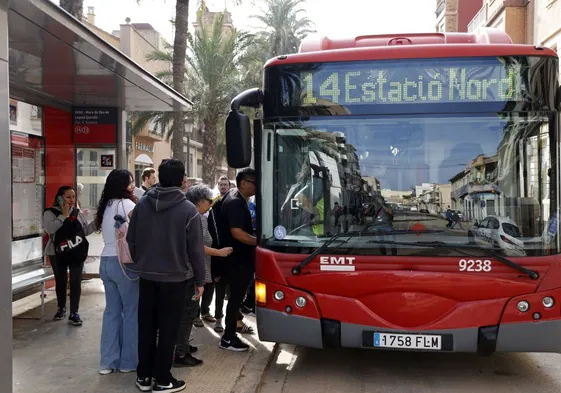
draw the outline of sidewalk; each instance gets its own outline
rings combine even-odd
[[[95,393],[116,392],[120,393],[139,392],[134,385],[135,373],[127,374],[116,373],[106,376],[99,376],[99,345],[102,316],[105,304],[103,286],[99,278],[82,282],[82,296],[80,314],[85,324],[81,327],[68,326],[67,321],[51,321],[56,309],[55,293],[51,290],[47,291],[46,314],[42,321],[17,318],[39,315],[40,295],[36,294],[13,303],[13,393]],[[199,347],[196,356],[204,360],[204,366],[195,368],[174,368],[172,372],[176,378],[184,379],[187,384],[186,392],[253,393],[260,382],[261,376],[273,351],[273,343],[260,343],[257,334],[243,336],[251,347],[247,353],[233,353],[218,348],[219,336],[212,328],[212,324],[204,328],[194,329],[192,344]],[[254,318],[248,317],[247,322],[255,326]]]

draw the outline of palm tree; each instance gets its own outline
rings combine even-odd
[[[188,40],[189,55],[187,59],[187,69],[185,75],[185,85],[188,89],[188,94],[194,103],[192,117],[203,127],[203,159],[204,163],[202,176],[204,183],[213,184],[216,179],[216,167],[225,157],[224,138],[224,121],[227,114],[230,102],[240,88],[240,77],[239,70],[248,46],[250,35],[226,25],[225,13],[217,14],[211,26],[205,23],[200,11],[196,17],[200,28],[195,31],[194,36],[189,35]],[[165,129],[171,118],[164,113],[150,112],[141,114],[135,120],[133,131],[140,129],[151,119],[160,130]],[[167,45],[163,51],[157,51],[148,56],[148,60],[168,61],[173,57],[171,45]],[[173,75],[168,71],[163,71],[155,75],[167,84],[171,82]],[[183,125],[186,117],[191,115],[183,113],[180,120]],[[171,134],[173,149],[173,140],[175,132],[172,128],[166,137]],[[179,131],[179,136],[183,138],[183,133]]]
[[[62,8],[72,15],[78,20],[81,20],[83,15],[83,6],[84,0],[60,0],[59,4],[61,8]]]
[[[187,50],[188,30],[189,0],[176,0],[175,27],[175,34],[173,46],[172,71],[172,87],[179,93],[185,95],[186,52]],[[171,128],[171,137],[172,157],[183,161],[184,114],[181,109],[181,105],[174,101],[173,124]]]
[[[257,87],[263,85],[263,69],[264,65],[269,58],[269,49],[268,42],[262,37],[259,35],[254,37],[252,44],[246,50],[241,63],[241,73],[240,80],[241,78],[242,89],[247,89]]]
[[[249,35],[226,25],[225,13],[218,13],[211,27],[206,25],[202,17],[202,12],[199,12],[197,19],[200,28],[196,30],[194,36],[189,36],[189,43],[190,55],[188,59],[187,84],[191,93],[191,97],[195,103],[194,109],[196,116],[202,123],[204,127],[203,138],[203,159],[204,163],[202,178],[208,184],[213,184],[216,179],[216,167],[219,162],[217,152],[219,141],[219,131],[224,132],[222,127],[229,108],[229,104],[239,87],[239,67],[244,51],[249,43]]]
[[[265,4],[265,8],[260,14],[252,16],[264,25],[259,36],[268,43],[269,49],[269,57],[274,57],[285,54],[296,53],[303,38],[313,32],[313,22],[307,17],[301,14],[306,12],[301,7],[306,0],[264,0]]]

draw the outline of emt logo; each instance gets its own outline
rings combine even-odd
[[[320,256],[320,271],[343,271],[347,272],[351,271],[355,271],[355,267],[353,263],[356,258],[354,257],[336,257]]]

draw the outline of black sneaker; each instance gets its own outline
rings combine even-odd
[[[78,313],[71,313],[71,314],[69,317],[69,324],[71,324],[75,326],[82,326],[82,322],[83,323]]]
[[[178,392],[183,390],[187,387],[184,381],[177,380],[173,378],[172,378],[170,383],[167,385],[162,385],[156,382],[155,382],[153,387],[152,390],[154,392],[171,392],[169,393]]]
[[[139,390],[143,392],[148,392],[152,391],[153,384],[152,382],[152,378],[147,377],[143,378],[137,378],[136,381],[136,385]]]
[[[194,357],[189,353],[184,356],[175,356],[174,363],[175,363],[177,367],[196,367],[201,366],[203,365],[203,361]]]
[[[219,347],[222,349],[228,350],[236,352],[243,352],[248,350],[249,349],[249,345],[243,342],[236,336],[232,338],[228,340],[227,340],[223,338],[221,339]]]
[[[64,308],[58,308],[56,313],[53,319],[56,321],[58,321],[64,319],[66,315],[66,309]]]

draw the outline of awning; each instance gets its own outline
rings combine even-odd
[[[190,110],[192,103],[141,67],[121,52],[103,40],[85,26],[49,0],[18,0],[9,2],[9,35],[10,95],[30,102],[40,100],[46,104],[64,106],[68,108],[75,106],[103,106],[118,107],[132,111],[172,111],[174,102],[178,103],[182,110]]]
[[[135,164],[152,165],[153,165],[153,161],[148,155],[144,154],[139,154],[135,159]]]

